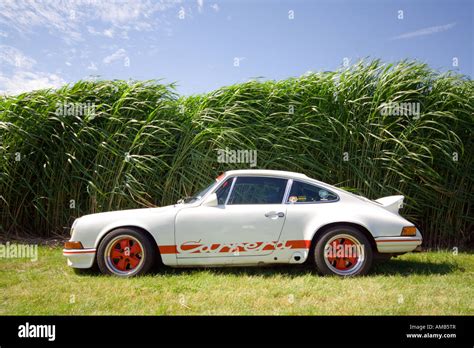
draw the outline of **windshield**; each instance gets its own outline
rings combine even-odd
[[[196,194],[191,197],[188,197],[183,199],[183,203],[191,203],[201,199],[204,195],[208,193],[216,183],[216,181],[214,181],[210,184],[204,189],[200,191]]]

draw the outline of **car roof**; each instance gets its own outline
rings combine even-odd
[[[339,196],[350,197],[359,197],[342,189],[332,185],[312,178],[307,176],[307,175],[295,172],[274,170],[254,169],[246,169],[244,170],[233,170],[225,172],[221,175],[226,177],[238,175],[239,176],[274,176],[286,178],[291,179],[300,179],[306,182],[318,185],[329,190],[338,191]]]
[[[309,179],[309,177],[304,174],[294,172],[274,170],[252,169],[249,169],[245,170],[237,170],[227,171],[225,172],[226,176],[234,175],[245,176],[259,175],[260,176],[274,176],[290,178],[294,178]]]
[[[226,177],[235,175],[242,176],[256,176],[254,175],[263,176],[274,176],[286,178],[291,179],[301,179],[307,182],[319,185],[328,189],[336,190],[341,193],[346,194],[347,192],[339,188],[324,182],[312,178],[307,176],[307,175],[295,172],[274,170],[252,169],[248,169],[244,170],[235,170],[223,172]]]

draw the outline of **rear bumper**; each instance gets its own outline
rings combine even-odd
[[[383,237],[375,238],[377,249],[379,253],[400,253],[409,252],[415,250],[418,246],[422,244],[422,238],[421,234],[418,230],[416,236],[410,237],[403,236],[391,237]]]
[[[92,267],[95,259],[96,249],[63,249],[63,256],[67,257],[67,262],[68,266],[75,268],[79,268],[83,269]]]

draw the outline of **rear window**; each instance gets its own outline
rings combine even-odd
[[[334,193],[324,188],[309,184],[297,181],[294,181],[292,185],[288,199],[288,203],[309,203],[326,202],[338,200],[338,196]]]

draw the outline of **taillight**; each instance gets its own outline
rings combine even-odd
[[[406,226],[404,227],[403,228],[401,234],[403,236],[416,236],[416,227],[414,226]]]
[[[83,249],[83,246],[81,242],[75,241],[68,241],[64,243],[64,249]]]

